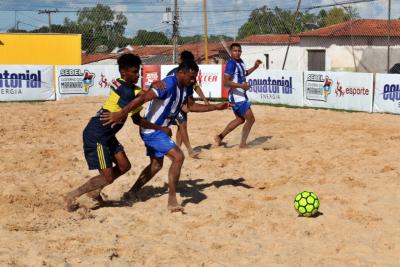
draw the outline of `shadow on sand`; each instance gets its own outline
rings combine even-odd
[[[207,195],[203,191],[207,188],[213,186],[217,188],[224,186],[239,186],[248,189],[254,188],[246,183],[244,183],[245,179],[241,177],[236,179],[232,178],[214,181],[209,183],[201,183],[205,180],[203,179],[187,180],[183,181],[179,181],[178,186],[178,192],[181,197],[185,198],[182,202],[182,207],[189,203],[197,204],[206,199]],[[130,201],[106,200],[102,205],[98,205],[92,208],[92,210],[96,210],[100,208],[107,207],[123,207],[132,206],[136,202],[142,201],[146,201],[152,198],[159,197],[163,195],[168,193],[168,187],[166,184],[162,187],[144,186],[138,194],[137,199]]]

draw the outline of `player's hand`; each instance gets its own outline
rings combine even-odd
[[[245,83],[241,84],[241,88],[245,90],[247,90],[251,87],[250,86],[247,82],[243,82]]]
[[[154,88],[158,89],[163,90],[166,88],[166,83],[164,81],[160,80],[158,81],[153,81],[150,86],[150,88]]]
[[[118,124],[126,120],[126,116],[123,116],[121,112],[111,112],[113,113],[107,112],[105,112],[100,115],[100,119],[103,123],[103,126],[110,125],[111,125],[111,129],[112,128]]]
[[[172,135],[172,131],[169,127],[163,126],[165,127],[161,127],[161,131],[165,132],[170,138]]]
[[[256,68],[260,67],[258,66],[262,64],[262,61],[258,59],[255,61],[254,67]]]

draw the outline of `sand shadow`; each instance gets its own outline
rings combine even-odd
[[[272,139],[272,136],[260,136],[262,137],[258,137],[253,140],[249,142],[248,143],[249,146],[257,146],[262,144],[266,142],[271,139]]]
[[[307,217],[299,215],[298,216],[298,217],[305,218],[316,218],[320,216],[325,215],[321,212],[317,211],[314,215]]]
[[[204,189],[213,186],[217,188],[224,186],[239,186],[248,189],[254,188],[246,183],[244,183],[245,179],[241,177],[236,179],[232,178],[225,179],[221,180],[217,180],[209,183],[202,183],[205,179],[186,180],[178,182],[178,193],[181,197],[185,198],[182,202],[182,207],[189,203],[197,204],[206,199],[207,199],[207,195],[203,193]],[[100,208],[109,207],[128,207],[132,206],[136,202],[143,202],[148,200],[154,198],[160,197],[168,193],[168,187],[165,183],[165,185],[161,187],[147,186],[143,187],[138,194],[136,199],[131,201],[109,200],[104,201],[103,205],[98,205],[90,209],[95,210]]]
[[[260,136],[262,137],[258,137],[248,143],[249,146],[252,147],[260,145],[266,142],[272,138],[272,136]],[[210,142],[209,144],[197,146],[195,147],[194,148],[195,151],[208,150],[214,148],[212,144]],[[224,142],[222,142],[220,147],[228,148],[232,148],[237,146],[239,145],[235,144],[228,145],[228,143]]]

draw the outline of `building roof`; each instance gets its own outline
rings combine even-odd
[[[289,35],[287,34],[261,34],[259,35],[251,35],[239,40],[239,43],[244,44],[249,44],[253,45],[260,44],[268,44],[272,45],[281,44],[287,44],[289,41]],[[296,35],[292,35],[290,42],[292,44],[296,44],[300,42],[300,38]]]
[[[90,54],[82,53],[82,65],[100,61],[107,59],[115,59],[120,55],[116,54],[98,53],[94,54]]]
[[[390,34],[391,37],[400,37],[400,20],[390,20],[390,32],[388,26],[388,20],[370,19],[358,19],[360,20],[348,21],[336,24],[326,27],[302,33],[299,33],[300,37],[345,37],[352,36],[375,37],[386,37]]]

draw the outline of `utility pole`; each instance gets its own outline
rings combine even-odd
[[[174,0],[174,6],[173,25],[173,48],[173,63],[176,64],[177,62],[177,50],[178,34],[179,24],[178,5],[177,0]]]
[[[38,14],[48,14],[49,31],[50,34],[51,31],[51,13],[55,13],[59,12],[58,9],[53,10],[49,10],[45,9],[46,10],[39,10]]]
[[[283,71],[285,68],[285,66],[289,50],[291,42],[291,40],[295,25],[297,17],[298,16],[301,3],[301,0],[299,0],[298,3],[295,15],[294,16],[291,31],[288,38],[288,43],[285,55],[283,64],[282,69]]]
[[[207,7],[206,0],[203,0],[203,4],[204,22],[204,32],[205,38],[204,36],[205,46],[204,45],[205,52],[205,64],[208,64],[208,39],[207,22]]]
[[[391,0],[388,0],[388,33],[387,50],[387,73],[389,73],[390,67],[390,47],[391,29]]]

